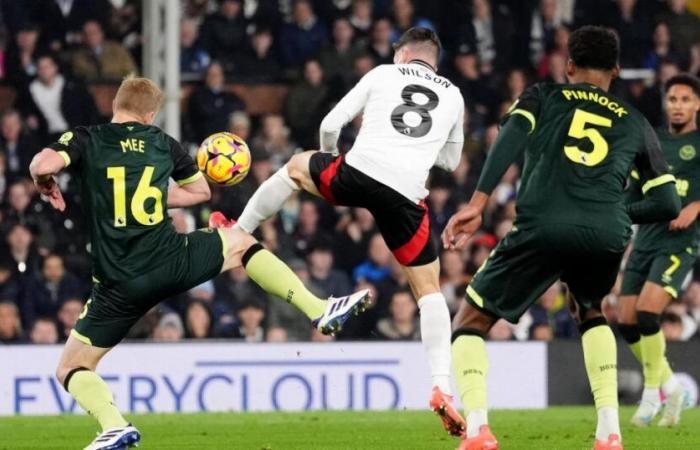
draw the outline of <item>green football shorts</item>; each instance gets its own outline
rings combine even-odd
[[[494,318],[503,318],[514,324],[558,278],[567,284],[570,292],[583,309],[600,308],[600,302],[611,290],[615,282],[628,236],[606,230],[565,224],[544,224],[525,228],[515,228],[504,237],[475,275],[466,292],[466,301]]]
[[[188,234],[186,244],[178,255],[163,261],[160,266],[145,274],[134,278],[116,283],[109,283],[96,282],[93,286],[91,298],[87,301],[71,335],[83,342],[96,347],[110,348],[119,343],[138,320],[155,305],[167,298],[184,292],[218,275],[223,265],[225,247],[223,235],[219,232],[203,229]]]
[[[696,259],[695,252],[691,247],[686,250],[673,254],[662,251],[643,251],[633,250],[626,265],[623,278],[620,295],[631,296],[638,296],[647,280],[660,286],[674,298],[677,298],[682,291],[682,285],[687,276],[692,270]]]

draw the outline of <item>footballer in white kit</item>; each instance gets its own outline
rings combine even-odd
[[[464,101],[458,88],[435,71],[441,48],[437,35],[427,28],[413,28],[405,32],[395,46],[394,64],[378,66],[366,74],[323,120],[320,129],[321,151],[308,151],[293,156],[288,163],[261,185],[246,206],[236,226],[251,234],[262,221],[275,214],[295,191],[302,189],[322,197],[334,205],[367,208],[373,215],[384,240],[404,270],[420,311],[421,337],[427,353],[433,387],[430,403],[431,408],[439,414],[447,431],[456,436],[462,435],[465,428],[464,420],[453,406],[450,391],[451,357],[451,327],[449,311],[439,285],[439,263],[436,242],[432,239],[428,210],[424,200],[428,193],[425,186],[431,167],[437,166],[453,171],[459,163],[463,145]],[[355,143],[346,155],[337,155],[336,144],[342,128],[361,112],[363,116],[362,125]]]

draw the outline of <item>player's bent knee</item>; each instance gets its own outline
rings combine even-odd
[[[464,336],[476,336],[486,340],[486,331],[480,329],[467,327],[466,327],[456,329],[452,334],[450,341],[454,343],[459,337]]]
[[[642,336],[648,336],[656,334],[660,329],[660,318],[659,314],[654,313],[646,311],[637,311],[637,328]]]

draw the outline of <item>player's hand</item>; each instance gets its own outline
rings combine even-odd
[[[472,205],[467,205],[451,217],[446,226],[442,234],[443,247],[450,250],[463,248],[476,231],[480,228],[482,220],[482,210]]]
[[[53,178],[49,178],[48,180],[44,181],[35,180],[34,182],[37,189],[41,195],[45,196],[53,208],[61,212],[65,210],[66,204],[59,187]]]
[[[677,218],[670,222],[669,227],[670,231],[681,231],[686,229],[690,227],[695,221],[700,211],[700,205],[697,204],[697,202],[693,202],[682,209],[680,213]]]

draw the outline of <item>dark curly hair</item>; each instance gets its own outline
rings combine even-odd
[[[667,80],[664,86],[664,91],[668,92],[672,86],[677,85],[684,85],[690,87],[696,95],[696,96],[700,97],[700,79],[697,77],[688,73],[681,73],[671,77]]]
[[[573,62],[577,67],[584,68],[606,70],[611,70],[617,65],[619,53],[619,39],[615,32],[607,28],[599,26],[584,26],[571,33],[568,43],[569,56]]]

